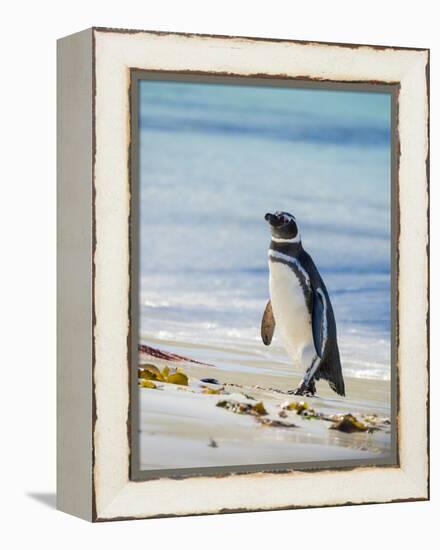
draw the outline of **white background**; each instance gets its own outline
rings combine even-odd
[[[439,34],[435,2],[426,0],[415,2],[372,0],[365,2],[331,0],[313,1],[218,1],[172,0],[141,1],[41,0],[3,4],[2,10],[0,108],[1,147],[0,212],[0,301],[1,321],[0,374],[1,440],[0,543],[3,548],[92,548],[184,548],[235,549],[304,548],[341,549],[433,547],[439,531],[438,478],[439,448],[438,439],[439,407],[437,398],[439,383],[438,320],[439,283],[438,254],[434,249],[439,227],[436,217],[438,198],[438,156]],[[427,502],[143,521],[119,522],[93,525],[55,511],[55,244],[56,240],[55,201],[56,142],[55,129],[56,89],[55,59],[56,39],[93,25],[100,26],[407,46],[431,48],[431,120],[432,284],[431,427],[432,502]]]

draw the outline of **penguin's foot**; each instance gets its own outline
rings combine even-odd
[[[306,384],[303,380],[300,384],[295,390],[291,390],[287,393],[300,396],[311,397],[315,395],[316,393],[316,386],[314,380],[313,380]]]
[[[315,396],[315,392],[313,392],[308,389],[297,388],[294,390],[289,390],[287,393],[291,395],[294,395],[307,397],[311,397]]]

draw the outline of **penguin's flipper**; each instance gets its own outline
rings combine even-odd
[[[275,320],[272,309],[271,301],[269,300],[267,304],[262,318],[261,327],[261,335],[263,343],[267,346],[271,343],[273,336],[275,328]]]
[[[319,358],[322,359],[324,354],[324,346],[325,342],[324,327],[327,323],[326,314],[326,306],[325,301],[326,299],[320,287],[313,292],[312,326],[314,343],[316,352]]]

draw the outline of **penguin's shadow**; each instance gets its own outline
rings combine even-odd
[[[30,493],[27,493],[27,496],[37,501],[54,510],[56,509],[56,493],[41,493],[34,492]]]

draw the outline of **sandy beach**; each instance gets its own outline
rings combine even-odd
[[[139,381],[150,387],[140,387],[140,468],[145,470],[301,462],[361,459],[388,459],[391,439],[389,398],[390,383],[385,380],[346,378],[347,397],[341,398],[332,392],[325,382],[318,382],[318,396],[305,398],[287,394],[299,381],[299,377],[288,364],[266,360],[261,350],[252,357],[247,349],[239,360],[239,350],[230,348],[221,349],[188,344],[175,346],[172,342],[156,341],[153,345],[162,350],[171,351],[202,362],[204,358],[223,357],[223,361],[211,366],[180,360],[159,359],[147,353],[140,353],[140,365],[154,373],[154,369],[184,373],[188,386],[154,379],[154,374],[148,382]],[[359,427],[350,433],[336,429],[345,415],[350,415],[358,421]],[[233,370],[226,358],[233,354],[235,361]]]

